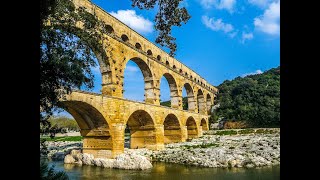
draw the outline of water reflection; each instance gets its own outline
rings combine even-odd
[[[100,167],[92,166],[88,166],[84,165],[82,166],[70,164],[63,164],[63,161],[57,162],[52,162],[52,161],[48,163],[55,166],[55,170],[64,170],[68,175],[72,179],[79,179],[83,180],[92,179],[103,179],[126,180],[138,180],[142,179],[151,180],[155,180],[172,179],[177,180],[181,179],[186,180],[192,179],[203,180],[211,179],[220,180],[229,180],[234,179],[241,180],[250,179],[269,180],[273,180],[280,179],[280,166],[257,168],[250,169],[240,168],[222,169],[224,168],[201,168],[199,167],[165,163],[157,162],[153,163],[153,168],[149,170],[142,171],[138,170],[132,170],[112,169]]]

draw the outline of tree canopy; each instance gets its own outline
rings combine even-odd
[[[261,74],[251,75],[242,78],[238,77],[231,81],[227,80],[218,86],[219,92],[217,97],[216,104],[221,105],[215,110],[214,114],[218,117],[223,117],[229,120],[242,121],[247,122],[249,126],[256,127],[280,127],[280,67],[276,67],[278,68],[273,68]]]

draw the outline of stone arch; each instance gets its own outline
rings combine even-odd
[[[158,62],[159,61],[161,61],[161,56],[159,54],[157,57]]]
[[[186,89],[187,96],[188,102],[188,110],[190,111],[194,111],[196,107],[196,103],[194,97],[194,93],[192,88],[190,84],[189,83],[185,83],[183,87]]]
[[[152,54],[153,54],[151,50],[150,49],[147,51],[147,55],[152,56]]]
[[[187,119],[186,123],[187,129],[188,139],[197,138],[198,136],[198,131],[199,131],[197,127],[197,125],[195,119],[191,116]]]
[[[166,73],[162,75],[166,78],[166,79],[169,85],[170,91],[171,103],[171,107],[173,108],[177,108],[175,109],[179,108],[179,97],[177,85],[176,81],[172,75],[168,73]],[[160,79],[161,81],[161,78]],[[160,95],[161,97],[161,94]]]
[[[127,42],[129,41],[129,39],[127,35],[123,34],[121,36],[122,41]]]
[[[206,100],[207,113],[210,115],[211,113],[212,100],[210,95],[208,92],[206,99]]]
[[[110,62],[110,58],[107,54],[107,47],[104,47],[104,45],[98,44],[99,45],[95,47],[96,43],[92,43],[90,40],[88,41],[84,41],[90,48],[95,55],[98,61],[100,73],[101,73],[102,80],[102,94],[112,95],[110,94],[112,93],[108,90],[110,86],[109,86],[112,82],[113,66]],[[68,32],[71,33],[80,39],[90,39],[91,35],[85,31],[80,27],[75,27],[69,28],[71,27],[66,27],[63,25],[59,25],[61,26],[55,26],[53,27],[57,30]],[[114,32],[112,26],[108,25],[107,24],[106,29]]]
[[[183,71],[182,68],[181,70],[180,68],[179,73],[181,73],[182,75]]]
[[[182,134],[180,121],[178,119],[176,115],[172,114],[168,114],[165,119],[163,124],[164,126],[164,142],[165,144],[177,142],[181,142],[182,140]]]
[[[209,130],[208,127],[208,125],[207,121],[203,118],[202,120],[201,118],[201,123],[200,123],[202,127],[202,130],[205,131]]]
[[[173,69],[176,70],[176,66],[174,65],[173,64]]]
[[[137,64],[139,68],[142,72],[144,78],[145,90],[145,95],[144,93],[145,98],[145,102],[148,103],[153,103],[155,98],[155,96],[153,90],[154,86],[154,82],[152,72],[147,63],[140,58],[136,57],[128,59],[127,60],[126,65],[128,61],[131,60]],[[122,67],[125,68],[126,66]],[[124,74],[124,71],[123,72]]]
[[[143,110],[139,110],[135,111],[131,114],[126,122],[127,125],[130,131],[130,148],[132,149],[143,148],[147,148],[151,149],[156,145],[155,128],[155,124],[153,119],[148,112],[147,112]]]
[[[198,113],[205,114],[206,110],[205,98],[204,97],[203,93],[201,89],[199,89],[197,93],[197,101],[198,109]]]
[[[112,34],[114,34],[114,30],[112,26],[110,25],[106,25],[105,29],[107,33]]]
[[[111,152],[112,148],[113,150],[112,143],[112,137],[110,131],[109,124],[105,118],[98,109],[89,104],[85,102],[80,101],[76,101],[70,100],[72,101],[61,101],[61,107],[63,108],[72,115],[78,124],[81,130],[80,131],[82,137],[83,135],[83,152],[93,154],[95,158],[100,156],[105,158],[104,154],[108,151]]]
[[[142,48],[141,44],[140,43],[136,43],[135,46],[136,48],[141,50]]]
[[[169,61],[166,61],[165,65],[166,63],[166,66],[170,67],[168,66],[170,66]]]

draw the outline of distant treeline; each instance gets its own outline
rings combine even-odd
[[[77,123],[73,118],[69,118],[64,116],[61,116],[55,117],[54,116],[50,118],[49,121],[51,124],[51,128],[57,129],[58,132],[75,131],[80,131],[79,127]]]
[[[244,122],[250,127],[280,127],[280,67],[276,67],[278,68],[273,68],[261,74],[251,75],[244,77],[238,77],[231,81],[227,80],[218,86],[219,92],[215,103],[220,105],[214,112],[211,118],[216,121],[218,117],[227,119],[225,120],[240,121]]]

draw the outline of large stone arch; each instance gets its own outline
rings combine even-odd
[[[156,145],[155,128],[155,124],[153,119],[148,112],[147,112],[143,110],[138,110],[136,111],[135,111],[131,114],[126,122],[127,125],[130,131],[130,147],[131,149],[144,148],[153,149]]]
[[[145,88],[145,92],[144,94],[145,98],[145,102],[153,104],[155,99],[154,88],[154,79],[153,74],[150,67],[149,66],[145,61],[138,57],[132,57],[134,58],[127,59],[123,68],[125,68],[129,60],[131,60],[137,64],[143,75]],[[124,74],[124,71],[123,72]]]
[[[168,114],[165,118],[163,125],[164,125],[164,142],[165,144],[177,142],[181,142],[182,140],[182,134],[181,125],[179,120],[176,115],[172,114]]]
[[[197,97],[198,113],[205,114],[206,112],[206,105],[204,95],[202,90],[200,89],[198,89],[197,96]]]
[[[195,119],[191,116],[186,120],[187,131],[188,137],[188,139],[197,138],[199,133],[198,127]]]
[[[194,97],[194,93],[192,88],[190,84],[189,83],[185,83],[182,88],[184,87],[186,90],[188,102],[188,110],[194,112],[196,107],[196,103]]]
[[[207,113],[209,116],[211,114],[212,100],[212,99],[209,93],[208,93],[206,97],[206,101]]]
[[[112,155],[111,150],[113,149],[112,142],[112,137],[110,131],[109,125],[107,121],[100,110],[89,104],[85,102],[79,101],[69,100],[71,101],[61,101],[60,103],[62,108],[64,109],[72,115],[78,124],[80,128],[80,132],[83,137],[83,152],[92,154],[96,157],[111,157]]]
[[[202,130],[205,131],[209,130],[207,121],[203,118],[202,118],[200,122],[201,127],[202,125]]]
[[[178,91],[177,84],[175,79],[172,75],[168,73],[165,73],[161,76],[160,81],[162,77],[163,76],[164,76],[168,82],[170,91],[171,103],[171,107],[177,109],[179,108],[179,99],[180,97]],[[160,84],[162,82],[158,83]],[[161,94],[160,95],[161,97]]]

